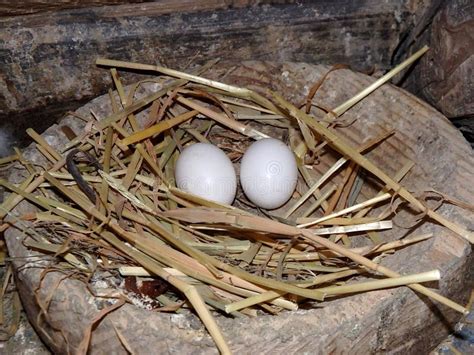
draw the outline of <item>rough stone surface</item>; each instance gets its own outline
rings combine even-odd
[[[2,304],[1,312],[3,321],[0,325],[0,354],[44,355],[49,355],[50,353],[40,339],[28,320],[24,311],[19,308],[20,316],[19,323],[15,333],[10,337],[11,333],[10,329],[15,326],[17,321],[14,309],[14,296],[16,289],[11,279],[7,286],[1,300]],[[0,263],[0,281],[3,287],[5,278],[7,271],[8,263],[4,264]],[[4,253],[3,235],[0,235],[0,254]],[[0,202],[3,201],[0,193]],[[4,261],[2,254],[1,256],[2,262]]]
[[[50,355],[51,353],[41,340],[28,320],[26,315],[22,310],[19,327],[14,336],[4,342],[0,341],[0,353],[5,354],[37,355]],[[10,310],[6,310],[7,313]]]
[[[460,315],[405,288],[373,292],[318,304],[312,309],[283,313],[276,317],[266,315],[253,319],[232,319],[218,316],[217,321],[230,341],[231,349],[237,353],[326,353],[330,352],[373,353],[388,351],[394,353],[420,353],[431,349],[450,332]],[[339,130],[353,145],[360,145],[364,140],[395,128],[398,133],[370,154],[370,159],[380,165],[387,173],[394,174],[409,158],[418,164],[403,182],[412,191],[421,191],[431,186],[468,203],[474,203],[474,185],[466,183],[474,178],[474,157],[470,148],[456,129],[439,113],[424,103],[400,89],[386,85],[358,104],[344,116],[349,120],[358,119],[352,126]],[[127,305],[105,317],[94,331],[91,341],[91,353],[126,353],[116,335],[116,329],[125,336],[133,351],[139,354],[156,348],[165,353],[216,353],[213,343],[194,315],[156,314]],[[36,268],[22,268],[22,259],[15,259],[14,263],[20,292],[27,313],[41,336],[54,352],[63,353],[67,350],[63,335],[68,339],[69,350],[74,350],[82,339],[85,328],[90,320],[107,302],[94,299],[81,282],[67,279],[62,282],[55,292],[46,317],[37,322],[38,305],[30,293],[38,283],[40,270]],[[385,264],[403,273],[424,271],[439,268],[444,278],[437,286],[441,293],[461,303],[465,303],[468,292],[473,285],[473,277],[471,247],[465,242],[439,226],[426,222],[414,230],[396,229],[383,235],[386,240],[402,235],[431,231],[435,232],[435,238],[405,249],[383,260]],[[326,72],[328,67],[304,64],[248,62],[237,68],[225,77],[225,81],[242,85],[266,85],[277,89],[295,102],[300,102],[312,84]],[[314,99],[325,107],[335,107],[375,80],[348,70],[340,70],[331,74]],[[439,212],[472,230],[474,225],[471,215],[456,208],[444,206]],[[6,238],[11,256],[24,256],[30,254],[21,243],[22,235],[9,229]],[[99,97],[78,111],[86,116],[91,108],[102,118],[111,110],[106,97]],[[60,146],[67,141],[54,125],[43,134],[51,145]],[[39,299],[47,297],[49,288],[61,276],[51,273],[45,278]],[[325,170],[335,157],[326,156],[321,165],[315,166],[318,171]],[[205,75],[212,77],[225,72],[227,68],[223,67]],[[76,120],[68,119],[66,123],[76,130],[81,129]],[[31,206],[23,203],[18,207],[19,211],[31,210]],[[400,224],[410,216],[406,213],[398,216]],[[42,160],[29,149],[28,156],[35,160]],[[18,171],[10,177],[18,179]]]
[[[455,332],[451,335],[436,348],[432,353],[434,355],[448,355],[469,354],[474,354],[474,308],[471,308],[471,311],[469,315],[467,315],[463,321],[456,325]]]

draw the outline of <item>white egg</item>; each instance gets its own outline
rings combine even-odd
[[[249,200],[258,206],[267,209],[274,209],[279,207],[289,200],[295,189],[297,181],[298,173],[296,161],[292,152],[282,141],[272,138],[255,141],[247,150],[241,160],[240,179],[243,190]]]
[[[179,188],[185,191],[204,198],[220,203],[231,204],[235,197],[237,185],[236,174],[232,163],[225,153],[221,149],[211,144],[201,143],[197,143],[185,148],[181,153],[176,163],[175,172],[176,183]]]

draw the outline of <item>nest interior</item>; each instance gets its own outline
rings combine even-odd
[[[255,318],[231,318],[220,316],[215,318],[223,330],[233,351],[266,353],[288,351],[297,352],[320,350],[324,352],[342,349],[360,352],[374,352],[389,349],[400,351],[431,348],[448,333],[458,314],[406,288],[398,288],[371,292],[314,304],[310,307],[293,312],[283,312],[276,316],[262,315]],[[338,132],[356,146],[392,130],[397,132],[366,155],[392,177],[407,162],[412,160],[416,164],[402,182],[408,189],[420,193],[432,188],[474,204],[474,187],[466,182],[474,177],[474,158],[471,149],[458,132],[441,114],[406,92],[386,84],[349,110],[343,117],[348,126],[336,128]],[[30,296],[40,284],[42,262],[25,262],[22,258],[33,253],[22,244],[23,234],[10,228],[6,233],[6,239],[14,264],[21,296],[30,319],[46,343],[56,352],[78,349],[90,324],[90,319],[95,317],[108,301],[94,297],[83,282],[69,278],[62,280],[61,272],[50,272],[42,281],[36,298]],[[169,352],[215,352],[215,345],[193,314],[169,314],[152,312],[128,304],[105,316],[93,331],[90,346],[92,352],[126,352],[121,337],[125,337],[127,345],[137,353],[159,348]],[[441,293],[459,302],[465,302],[467,286],[473,284],[471,247],[446,229],[428,221],[407,229],[396,226],[391,230],[381,233],[384,242],[397,239],[401,236],[433,232],[435,237],[383,258],[383,264],[399,272],[419,272],[435,268],[441,270],[443,278],[436,287]],[[246,62],[236,68],[219,64],[203,75],[243,87],[270,87],[295,103],[303,102],[311,86],[326,74],[330,67],[300,63]],[[372,83],[373,78],[345,69],[331,72],[313,99],[324,107],[335,107]],[[209,139],[228,153],[234,152],[236,160],[251,140],[217,126],[211,132]],[[59,128],[65,124],[77,132],[84,131],[84,123],[70,115],[42,135],[50,145],[59,149],[69,142]],[[77,111],[78,115],[89,116],[92,109],[97,117],[107,117],[112,111],[109,96],[105,95],[95,99]],[[468,213],[452,206],[443,205],[439,213],[472,230],[473,222]],[[313,166],[315,176],[321,175],[341,156],[327,151]],[[256,125],[262,132],[287,141],[291,139],[286,129]],[[361,192],[363,200],[371,196],[382,187],[376,181],[365,185]],[[395,218],[399,225],[408,225],[413,219],[413,213],[405,208]],[[28,160],[44,165],[45,159],[32,147],[24,153]],[[52,286],[55,290],[46,313],[39,308],[38,299],[46,299]],[[138,97],[158,89],[154,83],[138,89]],[[23,201],[16,210],[19,214],[32,210],[32,206]],[[18,183],[22,171],[12,171],[11,180]],[[291,201],[275,213],[283,216]]]

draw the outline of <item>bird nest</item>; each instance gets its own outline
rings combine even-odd
[[[263,87],[259,77],[241,87],[206,78],[206,73],[215,63],[196,68],[190,74],[157,66],[98,59],[97,65],[110,68],[115,90],[110,92],[105,112],[90,111],[89,117],[76,113],[69,113],[70,124],[61,128],[70,141],[59,148],[52,143],[57,137],[50,136],[46,139],[32,130],[27,131],[37,145],[24,154],[20,151],[4,162],[15,160],[22,180],[1,183],[11,193],[1,206],[0,214],[6,221],[4,227],[12,225],[24,234],[23,245],[34,251],[42,268],[41,279],[51,272],[59,272],[89,285],[104,281],[104,275],[115,278],[115,290],[99,296],[96,289],[90,292],[109,301],[93,319],[77,350],[87,352],[91,331],[105,315],[130,302],[152,311],[183,312],[190,308],[197,314],[221,353],[230,353],[228,341],[215,320],[215,314],[221,313],[234,317],[255,317],[262,313],[278,314],[283,311],[294,311],[303,306],[312,307],[328,300],[386,288],[405,286],[461,313],[467,313],[465,307],[420,284],[441,279],[437,269],[401,273],[381,263],[384,257],[431,238],[434,233],[404,233],[405,229],[432,220],[472,243],[474,234],[435,211],[440,203],[447,202],[469,209],[468,205],[432,189],[416,196],[403,186],[403,180],[416,164],[404,156],[384,156],[392,168],[389,172],[368,157],[399,133],[389,127],[355,145],[346,136],[354,122],[343,114],[412,63],[425,52],[425,48],[335,108],[326,107],[314,99],[330,73],[341,67],[330,68],[310,87],[300,88],[306,98],[300,102],[290,102],[293,93],[279,94],[269,86]],[[185,147],[198,142],[213,144],[223,150],[238,170],[241,157],[253,141],[269,137],[276,138],[288,145],[296,159],[299,175],[296,189],[288,202],[276,210],[265,210],[254,205],[240,188],[232,205],[215,202],[176,187],[174,172],[176,162]],[[160,73],[159,77],[149,78],[128,87],[122,85],[117,69]],[[14,208],[24,200],[37,207],[33,213]],[[42,317],[47,317],[49,302],[39,301]],[[219,74],[222,81],[233,74],[230,70]],[[117,332],[123,346],[130,350],[121,333]],[[52,299],[55,287],[48,289]]]

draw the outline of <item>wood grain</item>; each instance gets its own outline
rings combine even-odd
[[[92,98],[104,93],[111,81],[108,72],[95,66],[94,62],[97,57],[134,61],[152,64],[160,63],[171,68],[182,69],[191,64],[201,64],[214,57],[238,64],[245,60],[300,61],[315,63],[346,63],[359,70],[384,70],[390,66],[391,54],[396,47],[400,34],[410,26],[411,14],[404,1],[387,1],[367,0],[360,2],[345,0],[320,0],[300,3],[272,1],[271,5],[258,1],[188,0],[184,2],[168,1],[66,10],[22,16],[0,18],[0,129],[7,131],[16,139],[28,127],[34,126],[40,133],[58,119],[65,111],[76,109]],[[122,75],[126,82],[137,79],[136,75]]]

